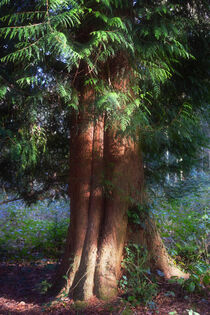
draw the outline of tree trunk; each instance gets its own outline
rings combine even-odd
[[[51,290],[60,296],[65,292],[75,299],[87,300],[94,295],[103,299],[110,299],[117,295],[117,286],[121,271],[121,262],[125,243],[135,235],[135,241],[143,243],[147,246],[153,266],[163,271],[166,277],[185,275],[175,268],[165,249],[154,223],[147,219],[145,231],[134,230],[131,234],[128,224],[127,211],[130,207],[138,205],[142,202],[143,184],[143,163],[139,154],[139,150],[133,139],[117,135],[115,130],[110,127],[105,127],[105,117],[95,117],[93,106],[91,115],[89,105],[93,103],[94,97],[94,91],[87,87],[81,92],[80,107],[80,113],[75,117],[71,127],[70,162],[70,182],[69,189],[71,205],[70,225],[68,232],[65,253]],[[113,84],[115,89],[127,92],[129,85],[129,77]]]
[[[92,166],[93,150],[94,126],[89,115],[84,111],[77,117],[75,116],[72,122],[70,148],[70,171],[71,173],[69,187],[69,192],[71,203],[71,208],[70,223],[68,231],[65,252],[60,268],[55,279],[55,284],[53,287],[53,291],[68,292],[72,285],[79,268],[83,250],[88,224],[88,217],[90,205],[90,201],[92,198],[91,190]],[[82,103],[92,100],[92,93],[89,91],[85,91],[82,99]]]
[[[85,121],[84,116],[80,116],[80,126],[81,130],[77,130],[72,138],[71,161],[71,183],[70,187],[71,207],[71,219],[67,239],[67,243],[64,257],[57,275],[54,287],[57,293],[67,293],[75,299],[87,300],[94,295],[103,299],[109,299],[117,295],[117,286],[120,276],[122,256],[128,230],[127,210],[131,205],[139,203],[143,184],[143,167],[136,148],[132,140],[118,137],[110,130],[104,132],[104,122],[103,117],[97,121]],[[168,255],[156,228],[153,222],[148,219],[144,232],[139,230],[134,233],[138,237],[132,241],[143,243],[147,246],[152,264],[165,273],[166,278],[173,276],[186,276],[179,269],[175,267]]]
[[[96,289],[95,294],[101,298],[110,298],[116,295],[117,291],[117,281],[119,280],[121,263],[127,228],[127,211],[129,207],[134,201],[137,202],[143,179],[143,174],[142,165],[139,160],[136,148],[132,140],[128,139],[116,138],[115,134],[111,131],[108,131],[105,136],[105,154],[106,180],[108,181],[108,185],[105,197],[105,208],[102,226],[101,236],[98,253],[98,263],[96,268],[95,281]]]

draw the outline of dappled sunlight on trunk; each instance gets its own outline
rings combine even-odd
[[[118,283],[121,273],[121,263],[125,244],[128,240],[128,221],[127,212],[129,208],[141,204],[143,199],[143,189],[144,181],[142,157],[138,146],[132,138],[118,135],[115,129],[106,125],[105,117],[96,117],[85,112],[86,104],[93,102],[94,94],[91,88],[86,87],[80,102],[84,110],[76,116],[71,127],[70,162],[70,184],[69,189],[71,204],[71,217],[65,254],[51,291],[56,292],[59,297],[64,293],[68,294],[76,300],[88,300],[94,295],[102,299],[110,299],[118,294]],[[174,274],[175,268],[170,266],[172,261],[169,257],[157,231],[148,219],[146,223],[147,228],[143,231],[134,231],[142,236],[143,242],[148,248],[151,262],[155,261],[155,266],[163,271],[167,279]],[[119,85],[118,89],[125,88],[129,82],[126,78],[124,84]]]

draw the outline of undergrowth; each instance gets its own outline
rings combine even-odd
[[[49,204],[45,201],[40,202],[36,205],[27,208],[23,203],[18,201],[6,204],[0,206],[0,254],[1,260],[18,260],[23,259],[30,260],[34,260],[42,258],[51,258],[55,259],[60,258],[64,246],[69,220],[69,205],[64,200],[56,201]]]
[[[153,212],[156,218],[157,223],[162,236],[171,255],[188,270],[190,270],[193,264],[198,261],[202,261],[204,262],[208,260],[208,247],[210,227],[209,208],[210,199],[209,194],[210,187],[208,176],[203,176],[196,178],[191,178],[185,181],[174,184],[176,185],[168,186],[164,195],[157,194],[154,202],[153,203]]]
[[[168,185],[164,191],[153,188],[155,191],[151,208],[152,212],[156,219],[160,232],[170,254],[179,266],[192,274],[188,280],[179,279],[172,279],[171,282],[179,283],[183,291],[185,291],[190,294],[201,291],[210,284],[208,267],[209,265],[209,234],[210,222],[208,213],[209,197],[209,187],[208,176],[204,175],[193,177],[187,180]],[[6,204],[0,206],[0,254],[1,260],[35,260],[45,258],[57,259],[61,257],[64,247],[67,229],[69,224],[69,204],[62,200],[50,203],[44,202],[40,202],[35,206],[27,207],[22,203],[18,201]],[[126,254],[123,262],[124,274],[119,284],[124,293],[124,299],[134,305],[141,303],[153,307],[152,298],[156,295],[158,288],[156,282],[146,264],[147,256],[146,250],[134,244],[125,248]],[[138,224],[138,220],[134,222]]]
[[[200,174],[200,176],[191,177],[184,181],[172,181],[164,190],[157,187],[152,187],[153,193],[153,199],[151,205],[151,215],[155,217],[160,233],[171,256],[180,267],[191,274],[188,280],[174,278],[168,281],[174,284],[178,284],[184,295],[195,293],[201,293],[210,285],[209,262],[209,239],[210,221],[208,213],[209,209],[209,177],[205,174]],[[122,265],[124,273],[120,281],[120,286],[124,293],[123,295],[124,299],[134,305],[141,303],[146,304],[151,308],[156,305],[152,300],[157,292],[157,281],[151,274],[146,264],[147,256],[145,249],[141,248],[135,244],[133,244],[125,248],[125,257]],[[142,226],[141,222],[142,210],[138,209],[134,213],[130,211],[128,214],[135,224]],[[165,276],[162,272],[157,270],[158,276]],[[175,292],[168,292],[174,296]]]
[[[191,293],[201,291],[202,289],[210,284],[209,269],[210,231],[210,225],[209,208],[210,200],[209,193],[210,187],[208,174],[200,174],[200,176],[192,177],[184,181],[179,181],[168,186],[165,190],[164,198],[156,193],[156,197],[153,203],[153,210],[160,232],[170,254],[175,260],[177,264],[191,274],[190,278],[187,281],[175,279],[171,281],[177,281],[182,287],[184,289]]]
[[[121,279],[119,283],[121,288],[124,292],[123,299],[131,303],[132,305],[136,306],[140,304],[151,305],[152,299],[157,293],[157,284],[150,271],[150,268],[148,268],[147,263],[148,254],[146,250],[142,247],[136,244],[130,244],[125,247],[125,257],[122,263],[122,267],[124,270],[124,274]]]

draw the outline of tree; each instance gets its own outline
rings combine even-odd
[[[200,77],[192,71],[203,64],[191,55],[196,51],[199,58],[201,50],[194,41],[199,32],[202,36],[202,50],[207,44],[206,26],[207,20],[207,4],[203,1],[190,1],[184,4],[179,1],[126,1],[104,0],[99,1],[39,0],[26,4],[2,0],[1,35],[6,43],[1,48],[1,82],[2,142],[1,165],[7,165],[7,169],[1,174],[2,181],[13,186],[18,183],[18,193],[30,202],[50,191],[56,193],[66,171],[67,159],[66,144],[70,141],[69,190],[71,205],[71,217],[65,253],[52,290],[58,294],[64,291],[79,299],[89,299],[94,293],[100,298],[109,298],[116,295],[124,244],[130,240],[140,241],[148,247],[151,265],[162,270],[167,278],[186,275],[175,266],[167,253],[152,219],[142,208],[145,201],[144,184],[144,156],[148,157],[151,166],[151,153],[156,162],[171,148],[176,163],[178,157],[182,156],[182,166],[187,157],[195,157],[195,152],[204,142],[197,127],[199,123],[198,114],[209,100],[206,88],[209,83],[205,70]],[[141,229],[128,220],[127,210],[138,217],[146,227]],[[199,101],[193,90],[189,90],[189,83],[195,85],[200,94]],[[19,104],[15,99],[18,95]]]

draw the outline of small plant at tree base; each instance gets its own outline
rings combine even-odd
[[[157,293],[157,283],[152,282],[151,278],[150,269],[146,265],[148,255],[146,250],[142,247],[136,244],[131,244],[125,248],[125,253],[126,251],[125,257],[122,263],[122,266],[125,272],[120,281],[120,286],[123,290],[125,292],[124,295],[125,300],[129,302],[135,306],[139,304],[144,304],[146,305],[150,303],[152,299]]]
[[[40,284],[39,286],[41,293],[41,294],[45,294],[52,285],[53,284],[50,284],[47,280],[43,280]]]
[[[173,278],[168,281],[172,283],[179,283],[177,284],[181,285],[182,289],[188,292],[189,293],[202,292],[203,289],[210,284],[210,274],[208,270],[207,271],[201,270],[201,271],[196,273],[192,273],[189,278],[188,280],[182,278],[178,279],[179,278]]]

